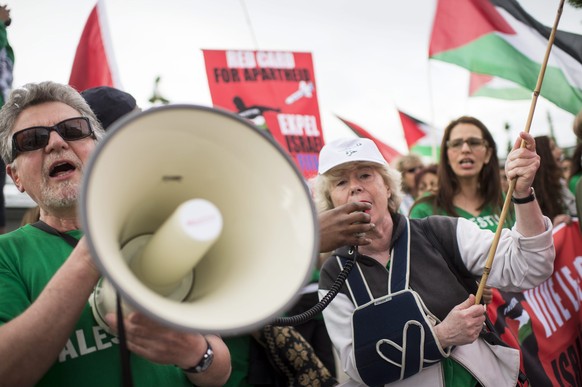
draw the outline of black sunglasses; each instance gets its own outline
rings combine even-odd
[[[51,131],[56,131],[65,141],[74,141],[93,136],[94,133],[87,117],[77,117],[65,120],[51,127],[47,126],[37,126],[24,129],[13,134],[12,139],[12,162],[21,153],[32,151],[46,147],[49,141]]]

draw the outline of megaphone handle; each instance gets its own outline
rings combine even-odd
[[[348,259],[342,270],[334,282],[327,294],[316,304],[308,310],[298,315],[286,317],[280,317],[274,320],[270,325],[279,326],[296,326],[304,323],[312,319],[324,310],[335,297],[344,284],[356,261],[357,255],[357,246],[352,246],[349,250],[348,255]]]

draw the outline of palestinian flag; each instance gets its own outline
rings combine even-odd
[[[337,118],[339,119],[345,124],[359,137],[371,139],[376,145],[379,149],[382,155],[387,162],[390,163],[397,157],[401,156],[401,153],[396,150],[373,136],[367,131],[361,127],[355,124],[336,115]]]
[[[91,12],[85,26],[78,44],[76,53],[73,64],[69,81],[70,85],[80,92],[89,88],[100,86],[107,86],[120,88],[120,83],[118,79],[108,27],[106,21],[104,4],[104,0],[99,0]]]
[[[420,120],[401,111],[398,111],[399,116],[401,121],[404,134],[409,150],[413,153],[424,156],[432,157],[437,160],[438,156],[438,150],[443,133],[435,128]]]
[[[516,0],[438,0],[429,51],[430,58],[456,64],[477,73],[497,76],[514,82],[533,91],[536,85],[551,29],[539,23],[523,10]],[[541,90],[541,95],[561,108],[574,114],[582,109],[582,35],[562,31],[558,31],[552,49]]]
[[[469,88],[469,97],[486,97],[509,100],[518,100],[531,99],[532,95],[532,91],[528,90],[521,86],[505,79],[484,74],[470,73]]]

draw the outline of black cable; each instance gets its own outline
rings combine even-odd
[[[286,317],[280,317],[274,320],[270,325],[279,326],[296,326],[304,323],[310,320],[323,311],[335,297],[344,284],[355,263],[357,254],[357,246],[352,246],[348,252],[348,259],[342,270],[334,282],[327,294],[315,305],[308,310],[298,315]]]
[[[132,387],[133,383],[130,360],[130,353],[127,347],[126,337],[125,333],[124,320],[121,305],[121,297],[117,293],[117,324],[118,334],[120,349],[120,354],[122,373],[122,382],[124,387]]]

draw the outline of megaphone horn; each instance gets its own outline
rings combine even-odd
[[[228,335],[246,333],[256,329],[282,314],[296,301],[301,289],[311,276],[318,253],[319,238],[316,214],[307,185],[293,162],[274,140],[245,120],[231,113],[217,109],[192,105],[166,105],[126,116],[111,127],[108,134],[98,145],[88,163],[83,183],[80,209],[82,224],[93,256],[104,277],[93,293],[91,303],[98,322],[105,327],[104,315],[115,310],[114,294],[118,292],[126,304],[165,325],[179,329]]]

